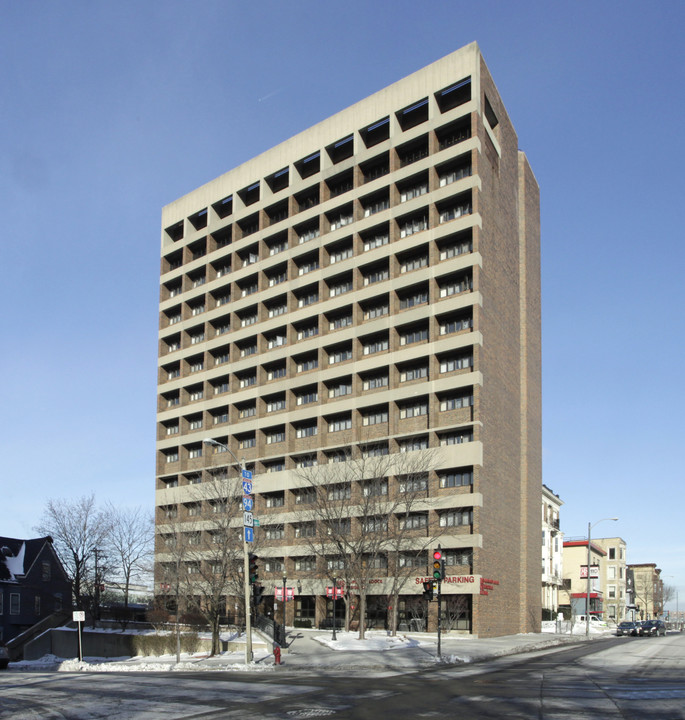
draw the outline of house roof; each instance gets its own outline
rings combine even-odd
[[[19,539],[0,536],[0,581],[16,582],[17,578],[25,576],[29,571],[45,546],[49,545],[51,554],[57,557],[52,546],[53,539],[49,536],[32,539]]]

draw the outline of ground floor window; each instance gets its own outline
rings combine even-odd
[[[472,595],[453,595],[451,596],[443,596],[442,601],[443,606],[442,621],[442,626],[446,631],[453,630],[462,630],[471,631],[472,625]]]
[[[398,630],[403,631],[414,631],[422,632],[426,630],[427,612],[427,602],[421,597],[410,597],[405,599],[400,598],[398,605]]]
[[[315,597],[311,596],[303,596],[301,597],[297,597],[295,601],[295,618],[298,619],[315,621]]]

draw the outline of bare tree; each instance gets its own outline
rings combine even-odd
[[[181,643],[180,638],[181,631],[180,624],[180,617],[182,609],[188,606],[189,585],[188,576],[195,567],[188,562],[189,547],[188,542],[189,537],[184,527],[185,523],[179,522],[177,517],[169,516],[169,522],[160,527],[160,532],[157,539],[161,551],[157,556],[157,562],[156,575],[159,579],[162,592],[161,600],[166,611],[174,614],[175,618],[176,653],[176,663],[180,662]]]
[[[319,558],[330,581],[342,578],[345,583],[346,627],[349,627],[350,607],[354,596],[358,596],[359,636],[362,640],[365,636],[367,596],[371,587],[371,581],[385,571],[390,578],[391,596],[396,599],[411,573],[410,564],[402,561],[408,554],[424,552],[430,539],[425,537],[428,531],[427,514],[421,537],[417,534],[414,523],[408,521],[421,497],[427,494],[427,486],[421,491],[415,483],[392,486],[391,477],[414,479],[431,468],[427,465],[431,459],[424,456],[420,473],[418,457],[410,458],[409,454],[388,454],[384,445],[366,446],[362,449],[349,445],[325,465],[300,468],[297,474],[303,492],[311,494],[303,515],[303,521],[316,524],[316,532],[306,538],[310,551]],[[393,604],[393,615],[397,605],[396,600]]]
[[[220,652],[220,620],[226,613],[227,597],[241,597],[244,591],[242,526],[243,522],[242,493],[240,481],[237,477],[230,477],[226,469],[218,469],[209,474],[209,482],[196,485],[193,499],[198,511],[197,522],[188,530],[187,561],[194,563],[193,596],[196,608],[207,621],[211,628],[212,636],[211,655]]]
[[[42,518],[35,530],[42,535],[50,535],[53,539],[55,547],[72,582],[72,590],[74,601],[77,607],[81,608],[93,594],[89,589],[97,587],[100,573],[95,571],[95,562],[90,559],[97,559],[99,550],[104,550],[111,525],[110,517],[96,507],[95,496],[91,494],[74,501],[63,499],[49,499]],[[104,553],[100,554],[104,562]]]
[[[149,576],[151,569],[151,561],[154,551],[154,518],[141,508],[119,508],[109,503],[105,509],[111,524],[107,539],[107,549],[111,567],[108,581],[122,591],[124,600],[124,620],[128,613],[130,585],[133,581]]]

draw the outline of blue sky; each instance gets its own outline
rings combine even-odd
[[[588,522],[618,515],[620,522],[597,525],[592,535],[624,537],[630,562],[655,562],[685,599],[685,541],[679,525],[685,509],[681,456],[683,445],[684,240],[682,210],[685,99],[683,89],[685,3],[676,2],[424,2],[348,0],[344,3],[193,1],[45,2],[0,0],[0,192],[2,377],[0,535],[30,537],[48,497],[76,497],[94,490],[99,501],[153,505],[160,220],[162,206],[270,147],[473,40],[478,41],[540,184],[542,201],[543,370],[543,481],[564,499],[562,528],[568,536],[586,535]]]

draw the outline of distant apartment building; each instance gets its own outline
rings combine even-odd
[[[589,602],[589,614],[595,616],[601,620],[605,620],[604,598],[605,594],[602,583],[604,563],[607,553],[601,546],[597,540],[593,539],[590,544],[590,561],[588,569],[588,539],[568,539],[563,542],[563,585],[559,595],[560,609],[570,618],[585,614],[588,607],[588,570],[590,575]]]
[[[631,610],[635,613],[635,618],[641,620],[663,618],[663,581],[661,577],[661,569],[657,567],[655,563],[643,563],[627,565],[627,572],[632,581],[632,605]]]
[[[542,620],[549,620],[556,619],[559,607],[559,592],[563,582],[563,534],[560,529],[560,509],[564,501],[543,483],[542,491]]]
[[[601,567],[602,571],[601,586],[604,591],[605,620],[619,622],[626,618],[626,544],[623,539],[617,537],[613,538],[598,538],[592,540],[606,552],[606,557]]]
[[[366,604],[368,625],[386,628],[391,604],[388,587],[393,566],[411,570],[397,602],[401,626],[437,628],[437,604],[422,597],[422,582],[428,579],[431,550],[440,544],[447,564],[442,589],[443,611],[450,627],[484,637],[538,630],[540,620],[541,426],[539,190],[502,101],[476,44],[472,44],[359,102],[169,204],[162,212],[156,480],[157,593],[169,591],[160,573],[170,565],[176,527],[187,528],[188,541],[199,546],[212,531],[212,497],[198,500],[197,491],[218,469],[239,474],[238,457],[253,474],[255,533],[268,609],[282,585],[293,590],[285,611],[288,624],[325,625],[332,617],[331,583],[344,572],[345,560],[338,551],[312,552],[312,538],[327,538],[325,523],[307,513],[306,473],[354,458],[377,456],[397,457],[396,470],[381,478],[354,477],[329,489],[329,499],[344,497],[349,512],[337,524],[351,535],[386,532],[391,523],[407,534],[401,550],[384,546],[364,560],[373,568]],[[360,510],[372,479],[393,516],[366,518]],[[183,572],[187,583],[198,582],[203,559],[188,561]],[[425,457],[431,461],[409,478],[401,471],[408,459]],[[410,514],[396,501],[411,493],[414,502]],[[550,579],[559,566],[551,553]],[[239,604],[226,597],[227,614]]]

